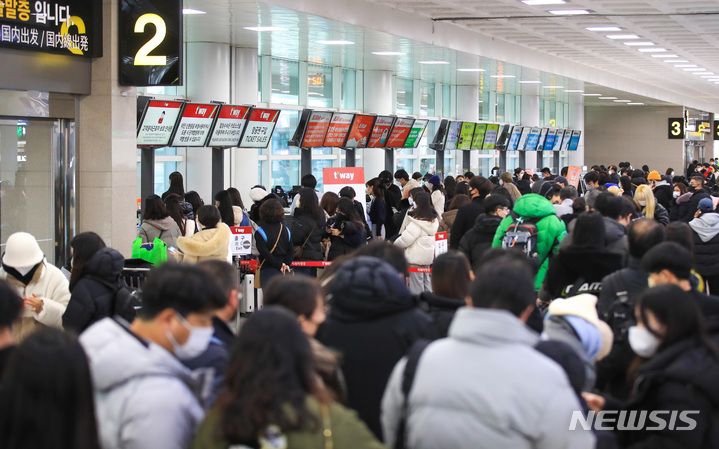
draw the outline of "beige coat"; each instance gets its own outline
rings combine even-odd
[[[228,261],[229,245],[231,233],[229,227],[223,223],[218,223],[217,228],[209,229],[205,229],[188,238],[184,237],[179,237],[177,243],[179,248],[184,254],[182,261],[186,263],[196,263],[205,260],[219,260]]]

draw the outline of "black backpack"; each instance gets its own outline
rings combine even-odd
[[[539,256],[537,247],[538,243],[538,235],[537,220],[533,219],[524,218],[513,212],[511,214],[514,219],[514,221],[508,228],[502,240],[502,248],[507,249],[512,249],[521,251],[533,264],[537,269],[540,265]]]
[[[139,310],[142,308],[140,294],[139,290],[133,290],[121,279],[115,284],[94,276],[90,277],[100,283],[113,290],[113,294],[111,302],[111,316],[118,316],[131,323],[138,315]]]
[[[610,282],[602,287],[611,287],[613,291],[616,291],[616,296],[610,305],[600,318],[608,324],[613,331],[615,344],[626,341],[628,341],[628,329],[637,324],[635,313],[635,301],[629,295],[627,291],[620,291],[613,285],[615,282],[621,285],[620,279],[615,281],[618,277],[623,276],[623,272],[617,272],[615,276],[611,277],[606,281]]]

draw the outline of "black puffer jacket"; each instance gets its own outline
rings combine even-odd
[[[340,230],[340,236],[334,236],[325,232],[323,238],[329,237],[331,242],[327,260],[332,261],[341,256],[351,253],[365,243],[366,235],[363,225],[360,223],[354,222],[339,214],[331,218],[327,222],[325,226]]]
[[[719,214],[713,213],[705,213],[689,222],[689,225],[693,230],[695,271],[703,276],[714,276],[719,275]]]
[[[82,276],[72,289],[71,297],[63,317],[63,329],[79,334],[96,321],[112,315],[112,310],[115,291],[119,286],[119,277],[124,266],[124,258],[117,250],[110,248],[103,248],[98,251],[84,264]]]
[[[689,222],[694,219],[694,216],[698,208],[699,203],[702,199],[707,198],[711,198],[708,190],[704,189],[699,189],[694,191],[688,203],[687,211],[682,220],[688,223]]]
[[[390,265],[378,259],[361,256],[347,261],[337,272],[331,283],[328,297],[332,309],[317,339],[328,347],[338,350],[342,355],[342,370],[345,376],[348,393],[348,405],[355,410],[372,431],[381,439],[380,404],[388,379],[395,365],[408,351],[414,342],[420,339],[434,339],[437,335],[431,318],[418,308],[405,282]]]
[[[489,215],[481,215],[477,220],[476,225],[463,236],[459,245],[459,250],[465,254],[469,258],[472,268],[476,271],[479,267],[482,255],[491,248],[496,231],[502,221],[501,217]]]
[[[679,221],[683,219],[687,214],[689,206],[689,202],[693,194],[689,192],[682,195],[678,198],[673,201],[672,209],[670,211],[670,221]]]
[[[716,355],[707,348],[692,340],[684,340],[673,345],[657,354],[639,369],[639,377],[635,384],[636,393],[624,406],[608,400],[604,410],[646,411],[646,421],[648,425],[643,430],[619,431],[618,436],[621,447],[629,447],[633,449],[646,449],[683,448],[706,449],[719,447],[719,391],[716,387],[719,376],[719,362]],[[655,410],[676,411],[678,418],[683,411],[700,411],[686,416],[696,422],[696,428],[687,431],[688,423],[679,418],[675,422],[676,429],[685,430],[670,430],[668,426],[661,430],[647,430],[647,427],[657,429],[648,414]],[[670,422],[671,416],[666,412],[658,417]],[[632,418],[636,424],[639,416]]]
[[[466,301],[440,296],[431,292],[422,292],[419,297],[419,307],[426,312],[432,317],[436,329],[438,333],[439,338],[445,338],[448,334],[448,330],[456,312],[460,308],[466,306]]]
[[[291,226],[291,232],[292,242],[295,248],[304,247],[301,257],[296,260],[309,261],[321,261],[323,258],[321,247],[321,242],[323,235],[326,221],[325,214],[321,211],[317,218],[303,213],[296,208],[294,220]]]
[[[671,210],[672,205],[673,201],[673,186],[668,183],[662,181],[656,185],[657,186],[653,189],[653,193],[657,202],[663,206],[667,211]]]
[[[570,247],[563,249],[550,260],[549,265],[540,294],[540,299],[547,301],[562,297],[572,296],[581,293],[588,293],[600,295],[602,279],[607,275],[622,268],[622,256],[608,251],[595,251],[576,248]],[[573,285],[581,281],[581,285]],[[572,294],[568,295],[570,289]]]

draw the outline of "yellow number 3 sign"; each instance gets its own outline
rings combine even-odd
[[[684,139],[685,137],[684,122],[684,118],[670,118],[668,122],[668,139]]]

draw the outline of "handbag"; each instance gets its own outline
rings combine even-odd
[[[313,230],[311,230],[308,236],[304,242],[301,246],[295,249],[294,258],[294,260],[298,260],[302,258],[303,252],[303,251],[311,236],[312,236]]]
[[[259,265],[256,271],[255,278],[255,288],[258,289],[262,288],[261,285],[261,270],[266,260],[265,258]],[[284,229],[284,226],[281,222],[281,227],[276,241],[270,252],[271,255],[276,249]]]
[[[152,244],[143,243],[141,237],[137,237],[133,243],[131,258],[136,259],[141,259],[152,264],[153,266],[157,266],[167,261],[167,244],[159,238],[155,238]]]

